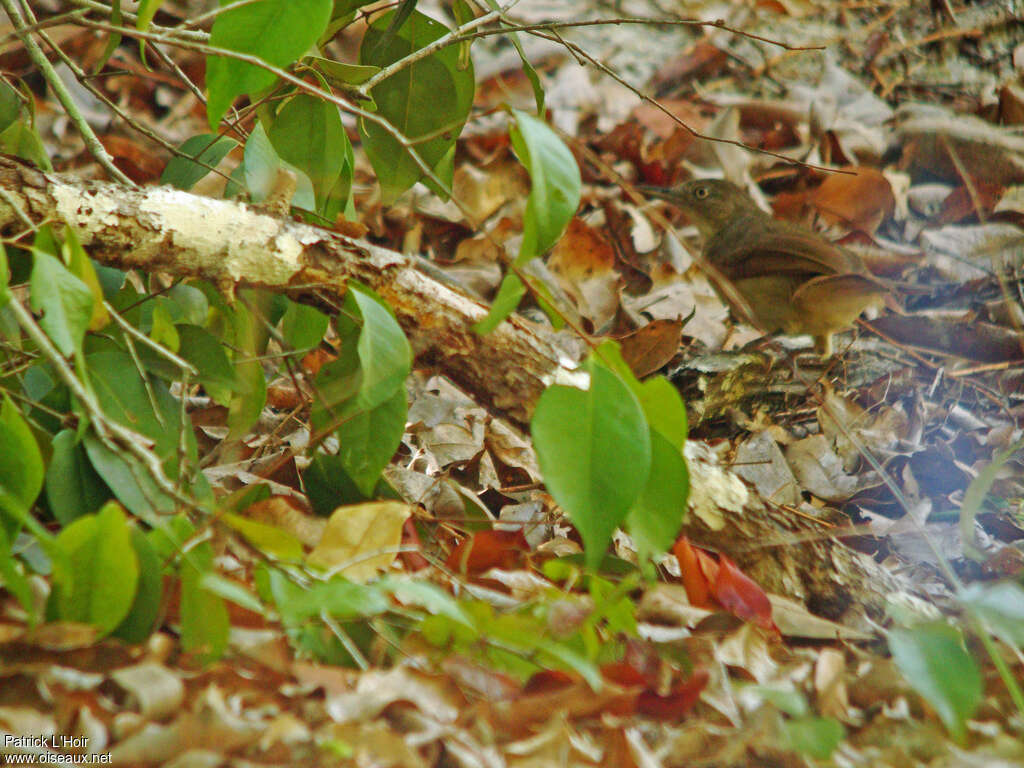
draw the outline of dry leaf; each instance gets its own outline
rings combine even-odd
[[[678,351],[683,325],[682,321],[662,319],[653,321],[620,339],[622,357],[637,378],[643,378],[660,369],[670,361]]]
[[[574,302],[580,314],[588,320],[596,333],[610,324],[618,308],[620,279],[615,269],[615,256],[611,245],[594,229],[578,218],[572,218],[565,233],[552,250],[547,263],[562,289]]]
[[[397,555],[396,549],[401,545],[403,524],[411,513],[411,508],[404,503],[393,501],[381,501],[340,507],[331,515],[320,541],[307,558],[308,564],[330,570],[339,569],[340,574],[352,581],[362,583],[374,578],[379,572],[388,568]]]
[[[895,198],[889,181],[879,170],[866,167],[851,167],[843,170],[853,171],[857,175],[839,174],[828,175],[823,182],[808,195],[808,202],[827,218],[872,234],[886,218],[891,217],[895,208]]]

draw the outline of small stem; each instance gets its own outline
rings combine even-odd
[[[90,152],[111,177],[128,186],[135,186],[131,179],[113,164],[113,160],[83,116],[67,88],[39,46],[29,33],[25,31],[28,25],[38,23],[34,17],[27,23],[13,0],[0,0],[2,5],[15,29],[15,33],[24,45],[29,56],[53,91],[69,118],[78,130]]]

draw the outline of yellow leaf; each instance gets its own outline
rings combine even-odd
[[[403,524],[412,511],[407,504],[394,501],[379,501],[347,506],[336,509],[329,519],[322,538],[307,558],[307,564],[329,570],[334,570],[354,582],[363,583],[375,577],[379,571],[386,569],[394,559],[401,541]]]

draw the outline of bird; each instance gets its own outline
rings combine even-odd
[[[685,213],[703,238],[703,257],[732,287],[715,286],[734,312],[748,319],[766,334],[812,335],[819,354],[826,358],[833,354],[832,334],[851,327],[864,310],[885,304],[890,292],[885,282],[869,274],[860,258],[804,226],[778,220],[759,208],[752,198],[738,186],[723,180],[696,178],[673,187],[637,186],[638,191],[668,202]]]

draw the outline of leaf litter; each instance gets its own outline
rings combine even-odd
[[[216,765],[224,761],[407,766],[674,765],[804,765],[831,758],[838,765],[1022,765],[1021,721],[989,666],[984,666],[984,701],[955,743],[928,698],[905,681],[880,639],[893,620],[959,615],[964,602],[981,605],[1004,642],[998,652],[1021,679],[1021,592],[1009,586],[1024,575],[1021,455],[1012,453],[994,474],[986,503],[972,518],[974,558],[961,545],[958,516],[973,483],[1003,450],[1020,442],[1024,386],[1020,196],[1024,171],[1020,85],[1024,36],[1008,7],[913,3],[874,7],[788,2],[688,2],[685,12],[796,45],[829,44],[829,51],[789,51],[713,27],[603,26],[558,32],[637,86],[657,95],[664,111],[546,41],[529,38],[528,57],[545,71],[552,121],[569,135],[586,184],[581,214],[538,271],[564,310],[593,334],[622,339],[638,374],[664,370],[686,396],[690,416],[691,528],[715,550],[680,545],[658,583],[632,587],[639,640],[629,640],[619,666],[509,673],[501,646],[444,653],[392,628],[415,619],[408,606],[428,605],[432,632],[453,633],[465,621],[509,639],[496,605],[531,609],[544,620],[514,630],[571,632],[613,605],[566,586],[557,610],[547,601],[564,586],[543,568],[554,555],[579,552],[579,542],[546,493],[530,442],[440,378],[421,371],[410,378],[407,432],[386,476],[403,503],[388,500],[384,541],[326,542],[295,478],[280,480],[295,493],[273,523],[339,566],[366,558],[359,578],[415,576],[433,590],[405,603],[398,588],[369,619],[317,628],[252,615],[232,623],[230,655],[206,667],[167,630],[131,648],[78,625],[52,623],[24,632],[16,603],[7,599],[0,637],[4,680],[0,725],[9,734],[83,734],[120,764]],[[619,191],[625,183],[670,184],[693,175],[721,175],[755,190],[777,213],[874,252],[886,275],[907,287],[902,309],[844,336],[841,357],[824,365],[795,357],[806,346],[785,338],[768,344],[734,321],[694,262],[692,230],[670,212]],[[480,115],[459,142],[456,191],[484,227],[473,233],[458,210],[416,192],[384,210],[370,195],[358,200],[362,223],[378,243],[419,254],[469,294],[493,299],[502,263],[518,251],[526,185],[499,126]],[[877,563],[879,584],[853,584],[821,563],[830,541],[842,541]],[[238,584],[249,586],[258,567],[250,534],[216,534],[220,560]],[[799,515],[814,524],[768,543],[734,538],[748,514]],[[370,655],[343,666],[314,657],[318,642],[368,628],[377,639]],[[598,17],[610,9],[548,0],[517,5],[514,18],[529,22]],[[693,137],[691,129],[806,161],[856,170],[858,175],[832,174]],[[496,69],[477,94],[481,110],[492,91],[527,108],[529,85]],[[155,176],[137,142],[113,135],[106,148],[145,181]],[[209,476],[231,490],[257,482],[250,456]],[[145,115],[160,103],[160,85],[142,94],[113,79],[133,111]],[[77,139],[43,112],[43,134],[65,159]],[[162,120],[164,135],[183,139],[195,131],[195,116],[179,111]],[[939,553],[975,591],[958,596],[940,569]],[[484,39],[473,49],[481,72],[500,53]],[[651,3],[617,3],[615,14],[652,14]],[[310,432],[301,425],[276,445],[303,444]],[[844,737],[834,751],[815,752],[834,728]],[[164,625],[174,629],[180,609],[171,602]],[[414,568],[402,546],[422,552]],[[356,163],[369,187],[365,158]]]

